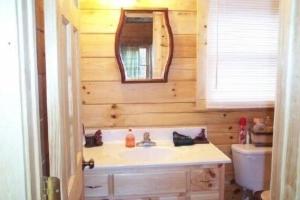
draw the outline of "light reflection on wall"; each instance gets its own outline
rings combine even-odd
[[[128,7],[133,6],[136,2],[136,0],[98,0],[102,3],[101,4],[109,6],[118,7]]]

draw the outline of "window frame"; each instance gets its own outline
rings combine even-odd
[[[276,94],[274,100],[275,101],[267,101],[231,102],[216,102],[210,101],[208,93],[210,92],[208,88],[209,88],[207,78],[208,80],[208,66],[209,68],[207,49],[207,32],[209,12],[209,2],[205,1],[197,1],[197,60],[196,83],[196,110],[202,111],[205,110],[221,110],[242,109],[246,109],[269,108],[274,108],[275,104]]]

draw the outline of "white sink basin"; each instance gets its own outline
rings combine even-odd
[[[147,161],[151,162],[156,161],[167,160],[171,159],[175,157],[177,151],[173,149],[169,148],[157,147],[137,147],[133,149],[129,149],[125,151],[120,152],[120,158],[129,161]]]

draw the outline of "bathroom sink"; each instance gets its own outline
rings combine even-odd
[[[175,149],[159,147],[136,147],[136,148],[123,151],[119,154],[121,158],[129,161],[146,161],[144,162],[151,161],[149,162],[156,161],[161,161],[173,159],[176,155],[177,151]]]

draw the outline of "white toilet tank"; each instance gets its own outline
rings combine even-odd
[[[233,160],[235,179],[239,185],[255,192],[263,190],[268,190],[270,186],[271,167],[272,147],[256,147],[252,144],[233,144],[232,146]]]

